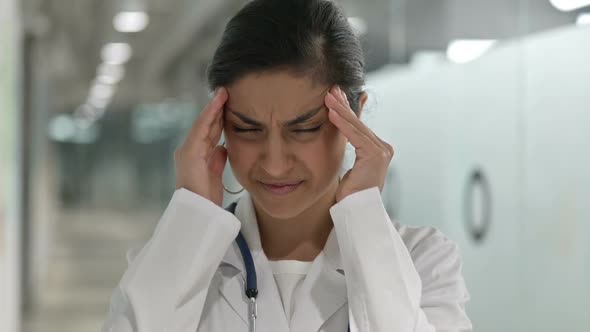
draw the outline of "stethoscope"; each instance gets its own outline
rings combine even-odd
[[[245,266],[246,274],[246,278],[245,293],[249,300],[249,332],[256,332],[257,307],[256,299],[258,294],[256,268],[250,251],[247,243],[241,232],[239,232],[235,240],[239,248]],[[234,214],[237,203],[235,202],[225,209],[233,214]],[[350,324],[348,327],[348,332],[350,332]]]

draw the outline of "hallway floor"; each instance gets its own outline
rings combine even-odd
[[[127,264],[125,257],[127,249],[141,246],[149,236],[163,211],[114,211],[67,210],[61,212],[56,220],[54,238],[48,251],[48,266],[43,284],[34,300],[32,310],[25,314],[23,328],[23,332],[89,332],[100,331],[108,310],[111,293],[124,273]]]

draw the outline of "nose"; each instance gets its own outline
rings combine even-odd
[[[276,179],[284,179],[289,174],[293,164],[293,158],[289,150],[288,144],[286,144],[280,137],[271,137],[266,143],[262,154],[259,159],[261,166],[268,175]]]

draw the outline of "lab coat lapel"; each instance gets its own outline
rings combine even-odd
[[[258,311],[258,317],[256,323],[258,331],[289,332],[289,328],[274,278],[267,258],[262,250],[255,213],[250,196],[246,193],[241,198],[236,208],[235,215],[242,223],[241,231],[244,236],[252,254],[257,273],[258,295],[257,299]],[[222,260],[222,282],[219,289],[223,297],[247,325],[248,323],[248,308],[249,300],[245,294],[245,288],[246,272],[242,257],[237,245],[234,241]],[[228,268],[234,268],[234,273],[223,272]]]
[[[257,300],[258,306],[258,312],[257,327],[259,331],[286,332],[290,331],[279,293],[271,268],[265,255],[262,252],[255,260],[258,273],[258,285],[259,291]]]
[[[289,332],[289,328],[283,308],[275,281],[266,257],[263,253],[255,256],[254,261],[257,270],[258,288],[259,291],[257,299],[258,311],[258,317],[256,323],[258,331]],[[222,266],[220,269],[222,276],[222,281],[219,289],[223,297],[237,314],[238,314],[247,326],[249,324],[248,317],[249,314],[248,309],[249,300],[245,294],[245,270],[236,270],[236,266]],[[235,272],[228,272],[232,270]]]
[[[234,273],[228,275],[222,272],[222,280],[219,289],[222,296],[230,306],[240,317],[247,327],[248,323],[248,299],[245,294],[244,289],[245,280],[244,275],[239,271],[234,271]],[[228,271],[222,267],[220,271]]]
[[[341,268],[339,252],[335,231],[332,229],[325,247],[321,254],[315,259],[310,270],[303,283],[295,304],[295,309],[291,321],[291,331],[300,331],[313,332],[318,331],[325,322],[339,309],[347,302],[347,296],[345,278]]]

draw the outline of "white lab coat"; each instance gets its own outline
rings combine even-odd
[[[239,250],[234,240],[241,228],[252,253],[258,276],[258,309],[257,332],[345,332],[349,321],[351,331],[382,332],[472,331],[472,327],[464,309],[469,297],[461,272],[461,260],[457,246],[438,231],[429,227],[410,227],[391,222],[384,209],[378,188],[374,187],[348,196],[330,209],[334,227],[323,250],[314,261],[299,291],[291,321],[287,321],[273,275],[261,246],[255,214],[251,199],[247,193],[239,200],[235,216],[204,198],[185,189],[176,190],[152,237],[130,264],[112,298],[110,312],[102,330],[116,332],[136,331],[141,332],[248,331],[248,300],[244,293],[245,269]]]

